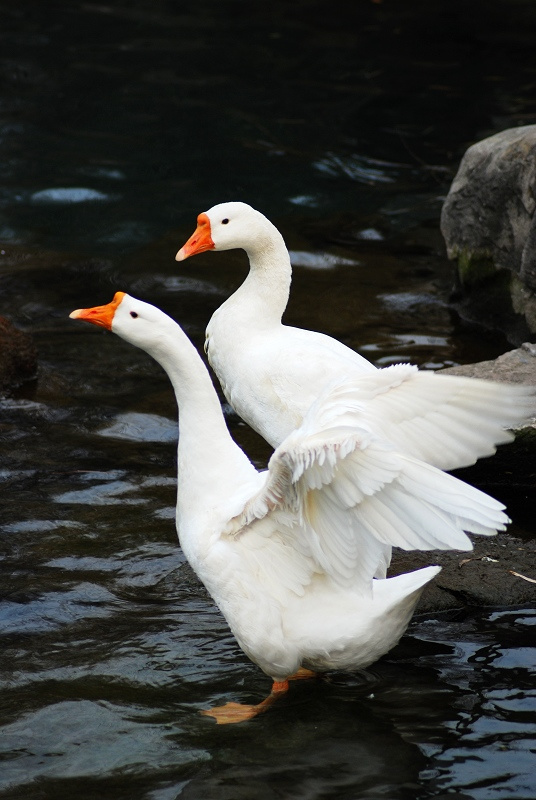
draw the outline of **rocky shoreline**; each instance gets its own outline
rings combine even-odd
[[[500,607],[533,604],[536,598],[536,539],[520,539],[505,532],[491,538],[474,537],[474,550],[469,552],[448,551],[395,553],[389,575],[394,575],[426,566],[438,564],[443,570],[426,588],[417,608],[417,613],[430,613],[471,606],[493,606]]]

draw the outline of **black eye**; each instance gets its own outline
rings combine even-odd
[[[229,223],[229,219],[228,218],[224,218],[226,219],[223,219],[221,224],[227,224]]]
[[[134,318],[138,318],[138,313],[134,311],[131,311],[130,314],[131,317]]]

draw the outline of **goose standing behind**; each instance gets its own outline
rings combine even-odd
[[[405,363],[379,370],[363,357],[336,340],[321,333],[283,325],[281,321],[288,301],[291,279],[290,258],[282,236],[266,217],[245,203],[230,202],[217,205],[198,216],[198,228],[176,255],[178,261],[208,250],[244,249],[249,257],[250,271],[244,283],[214,314],[207,327],[206,352],[228,401],[238,414],[276,448],[291,431],[300,425],[307,410],[329,382],[344,377],[358,381],[362,397],[367,399],[367,420],[375,431],[393,443],[397,449],[444,470],[468,466],[481,457],[492,455],[498,445],[514,439],[508,430],[536,411],[535,388],[421,371]]]
[[[258,472],[230,435],[212,381],[198,353],[177,323],[153,306],[119,291],[108,305],[73,311],[70,316],[104,327],[149,353],[164,368],[173,385],[179,410],[177,529],[184,554],[224,615],[242,650],[274,681],[270,695],[258,705],[229,704],[205,711],[221,724],[248,719],[264,710],[288,688],[288,679],[301,676],[303,668],[318,671],[333,669],[353,670],[368,666],[395,645],[407,627],[422,589],[440,569],[429,567],[391,578],[374,579],[379,564],[387,561],[391,545],[405,538],[423,550],[437,547],[472,548],[464,529],[491,536],[508,521],[499,502],[443,472],[395,451],[371,431],[364,416],[361,425],[347,425],[349,413],[354,420],[364,404],[351,385],[340,382],[329,389],[308,411],[303,422],[272,455],[267,471]],[[334,474],[341,476],[350,462],[358,481],[338,484],[338,492],[344,488],[353,507],[343,515],[330,497]]]

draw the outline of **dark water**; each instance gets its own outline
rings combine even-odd
[[[196,713],[213,702],[262,699],[269,683],[241,654],[214,607],[183,560],[175,535],[175,406],[166,378],[149,358],[116,338],[66,318],[75,307],[106,303],[119,288],[154,303],[176,316],[199,345],[210,314],[244,277],[242,253],[209,254],[177,266],[173,255],[193,229],[197,213],[222,200],[243,199],[268,214],[281,228],[293,253],[295,276],[287,321],[332,333],[380,364],[407,359],[429,368],[493,357],[512,346],[506,335],[462,317],[451,297],[452,277],[438,230],[438,211],[465,146],[495,130],[535,121],[534,5],[530,2],[356,2],[351,6],[305,0],[264,4],[210,0],[198,5],[160,0],[105,3],[23,1],[0,5],[0,312],[33,334],[39,351],[39,378],[0,400],[0,561],[2,596],[0,607],[0,797],[22,799],[327,798],[476,798],[534,798],[534,752],[533,611],[526,609],[469,610],[434,620],[417,619],[399,647],[365,674],[294,687],[288,697],[262,718],[242,726],[219,728]],[[260,466],[269,450],[232,416],[232,431]]]

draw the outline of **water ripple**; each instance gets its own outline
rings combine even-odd
[[[82,187],[66,187],[64,188],[51,188],[38,191],[32,194],[30,198],[31,202],[38,204],[74,204],[90,202],[110,202],[118,198],[116,196],[104,193],[93,189]]]

